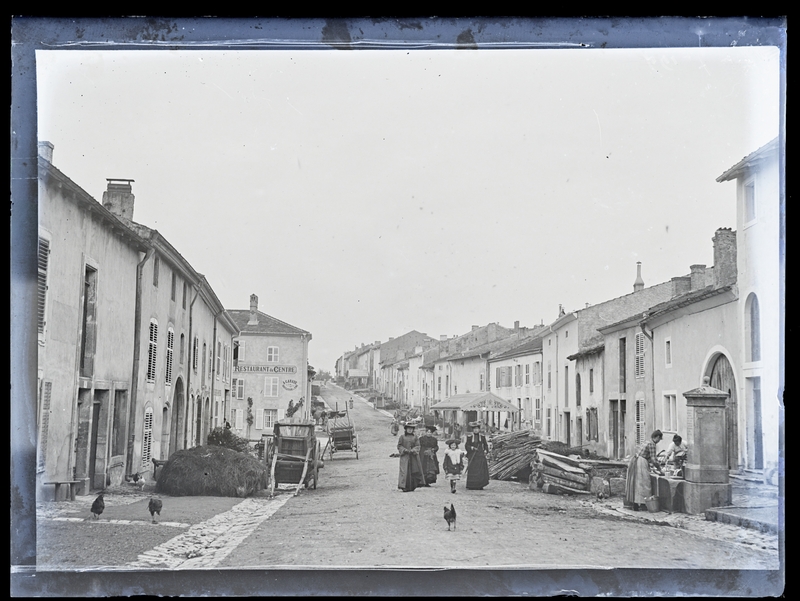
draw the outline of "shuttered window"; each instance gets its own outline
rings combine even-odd
[[[263,413],[262,409],[258,408],[255,412],[255,428],[258,430],[262,430],[264,426]]]
[[[525,364],[525,383],[526,385],[530,384],[530,364]]]
[[[146,377],[148,382],[155,382],[157,354],[158,324],[154,319],[151,319],[149,330],[148,360]]]
[[[270,376],[265,378],[265,385],[264,392],[265,396],[270,397],[277,397],[279,394],[279,377],[274,377]]]
[[[37,469],[41,472],[45,470],[46,464],[47,447],[49,426],[52,384],[49,380],[42,383],[41,398],[40,426],[39,429],[39,455]]]
[[[218,380],[221,376],[222,366],[222,345],[219,339],[217,343],[216,364],[216,377]]]
[[[40,237],[38,249],[38,270],[37,293],[37,308],[38,330],[39,334],[44,333],[46,310],[47,276],[48,270],[50,247],[49,241]]]
[[[634,372],[636,378],[643,378],[645,372],[644,351],[645,353],[644,333],[637,333],[635,337],[635,355]]]
[[[198,348],[199,342],[197,337],[195,337],[193,342],[192,357],[192,363],[193,371],[197,374],[198,364]]]
[[[244,411],[241,409],[235,409],[235,428],[240,430],[243,428],[244,420]]]
[[[635,424],[636,444],[639,445],[644,442],[646,435],[645,412],[645,400],[640,399],[635,402]]]
[[[275,363],[279,361],[279,347],[270,346],[267,350],[267,362],[271,363]]]
[[[167,341],[166,359],[165,380],[165,384],[169,386],[172,382],[173,357],[174,351],[174,332],[171,326],[168,330]]]
[[[149,407],[145,410],[142,443],[142,467],[148,467],[151,460],[152,437],[153,423],[153,409]]]
[[[277,418],[277,410],[264,409],[264,419],[263,417],[264,425],[264,429],[272,429]]]

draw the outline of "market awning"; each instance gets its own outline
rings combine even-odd
[[[365,378],[369,376],[367,370],[359,369],[349,369],[347,376],[349,378]]]
[[[472,411],[500,411],[516,413],[520,410],[510,402],[491,392],[483,392],[479,393],[471,393],[455,395],[431,407],[432,410],[449,410]]]

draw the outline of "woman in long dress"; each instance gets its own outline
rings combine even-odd
[[[488,464],[486,456],[489,451],[487,442],[485,436],[480,434],[480,422],[472,422],[468,425],[472,428],[472,433],[468,435],[465,445],[468,463],[466,484],[466,488],[470,490],[482,490],[489,482],[489,475]]]
[[[651,434],[651,438],[640,445],[628,464],[626,479],[625,505],[630,507],[635,511],[646,505],[645,499],[652,495],[652,490],[650,474],[650,466],[654,467],[659,474],[664,475],[657,458],[656,445],[663,437],[661,430],[656,430]]]
[[[437,455],[439,448],[438,441],[435,435],[437,430],[436,426],[426,426],[427,432],[419,438],[421,451],[422,466],[424,475],[425,485],[428,486],[437,481],[437,477],[440,472],[439,461]]]
[[[400,456],[398,481],[398,488],[404,492],[414,491],[419,486],[425,485],[419,456],[420,450],[420,444],[419,439],[414,432],[415,425],[407,422],[404,426],[404,433],[399,436],[397,446],[398,452]]]

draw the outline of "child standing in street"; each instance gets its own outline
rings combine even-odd
[[[466,452],[458,448],[461,440],[451,439],[446,442],[449,448],[445,451],[443,465],[446,478],[450,481],[451,493],[455,494],[456,490],[456,482],[460,480],[465,466],[464,460]]]

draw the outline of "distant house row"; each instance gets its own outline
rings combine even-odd
[[[204,444],[209,430],[228,421],[238,434],[254,440],[271,431],[273,421],[284,414],[289,402],[309,398],[308,344],[312,334],[257,311],[258,298],[251,295],[249,310],[226,310],[207,280],[159,232],[133,221],[134,199],[131,180],[109,180],[100,204],[52,164],[53,145],[39,142],[38,348],[37,483],[77,480],[83,493],[121,483],[132,474],[152,475],[154,460],[165,460],[175,451]]]
[[[560,309],[558,318],[547,326],[505,328],[493,323],[456,338],[435,340],[414,330],[392,341],[360,346],[337,359],[337,375],[346,378],[355,371],[361,379],[350,383],[372,388],[407,405],[426,411],[443,409],[445,418],[463,423],[483,416],[489,428],[531,428],[543,437],[613,458],[625,458],[657,428],[665,432],[664,447],[676,432],[685,437],[692,424],[682,393],[700,386],[707,375],[712,386],[727,393],[727,452],[729,467],[734,470],[776,468],[778,461],[778,434],[782,407],[781,352],[781,283],[779,151],[777,138],[748,156],[717,178],[718,182],[736,181],[737,231],[720,227],[713,237],[714,266],[696,265],[669,281],[645,287],[639,264],[632,293],[571,312]],[[500,397],[488,411],[485,392]],[[469,404],[480,397],[483,404]]]

